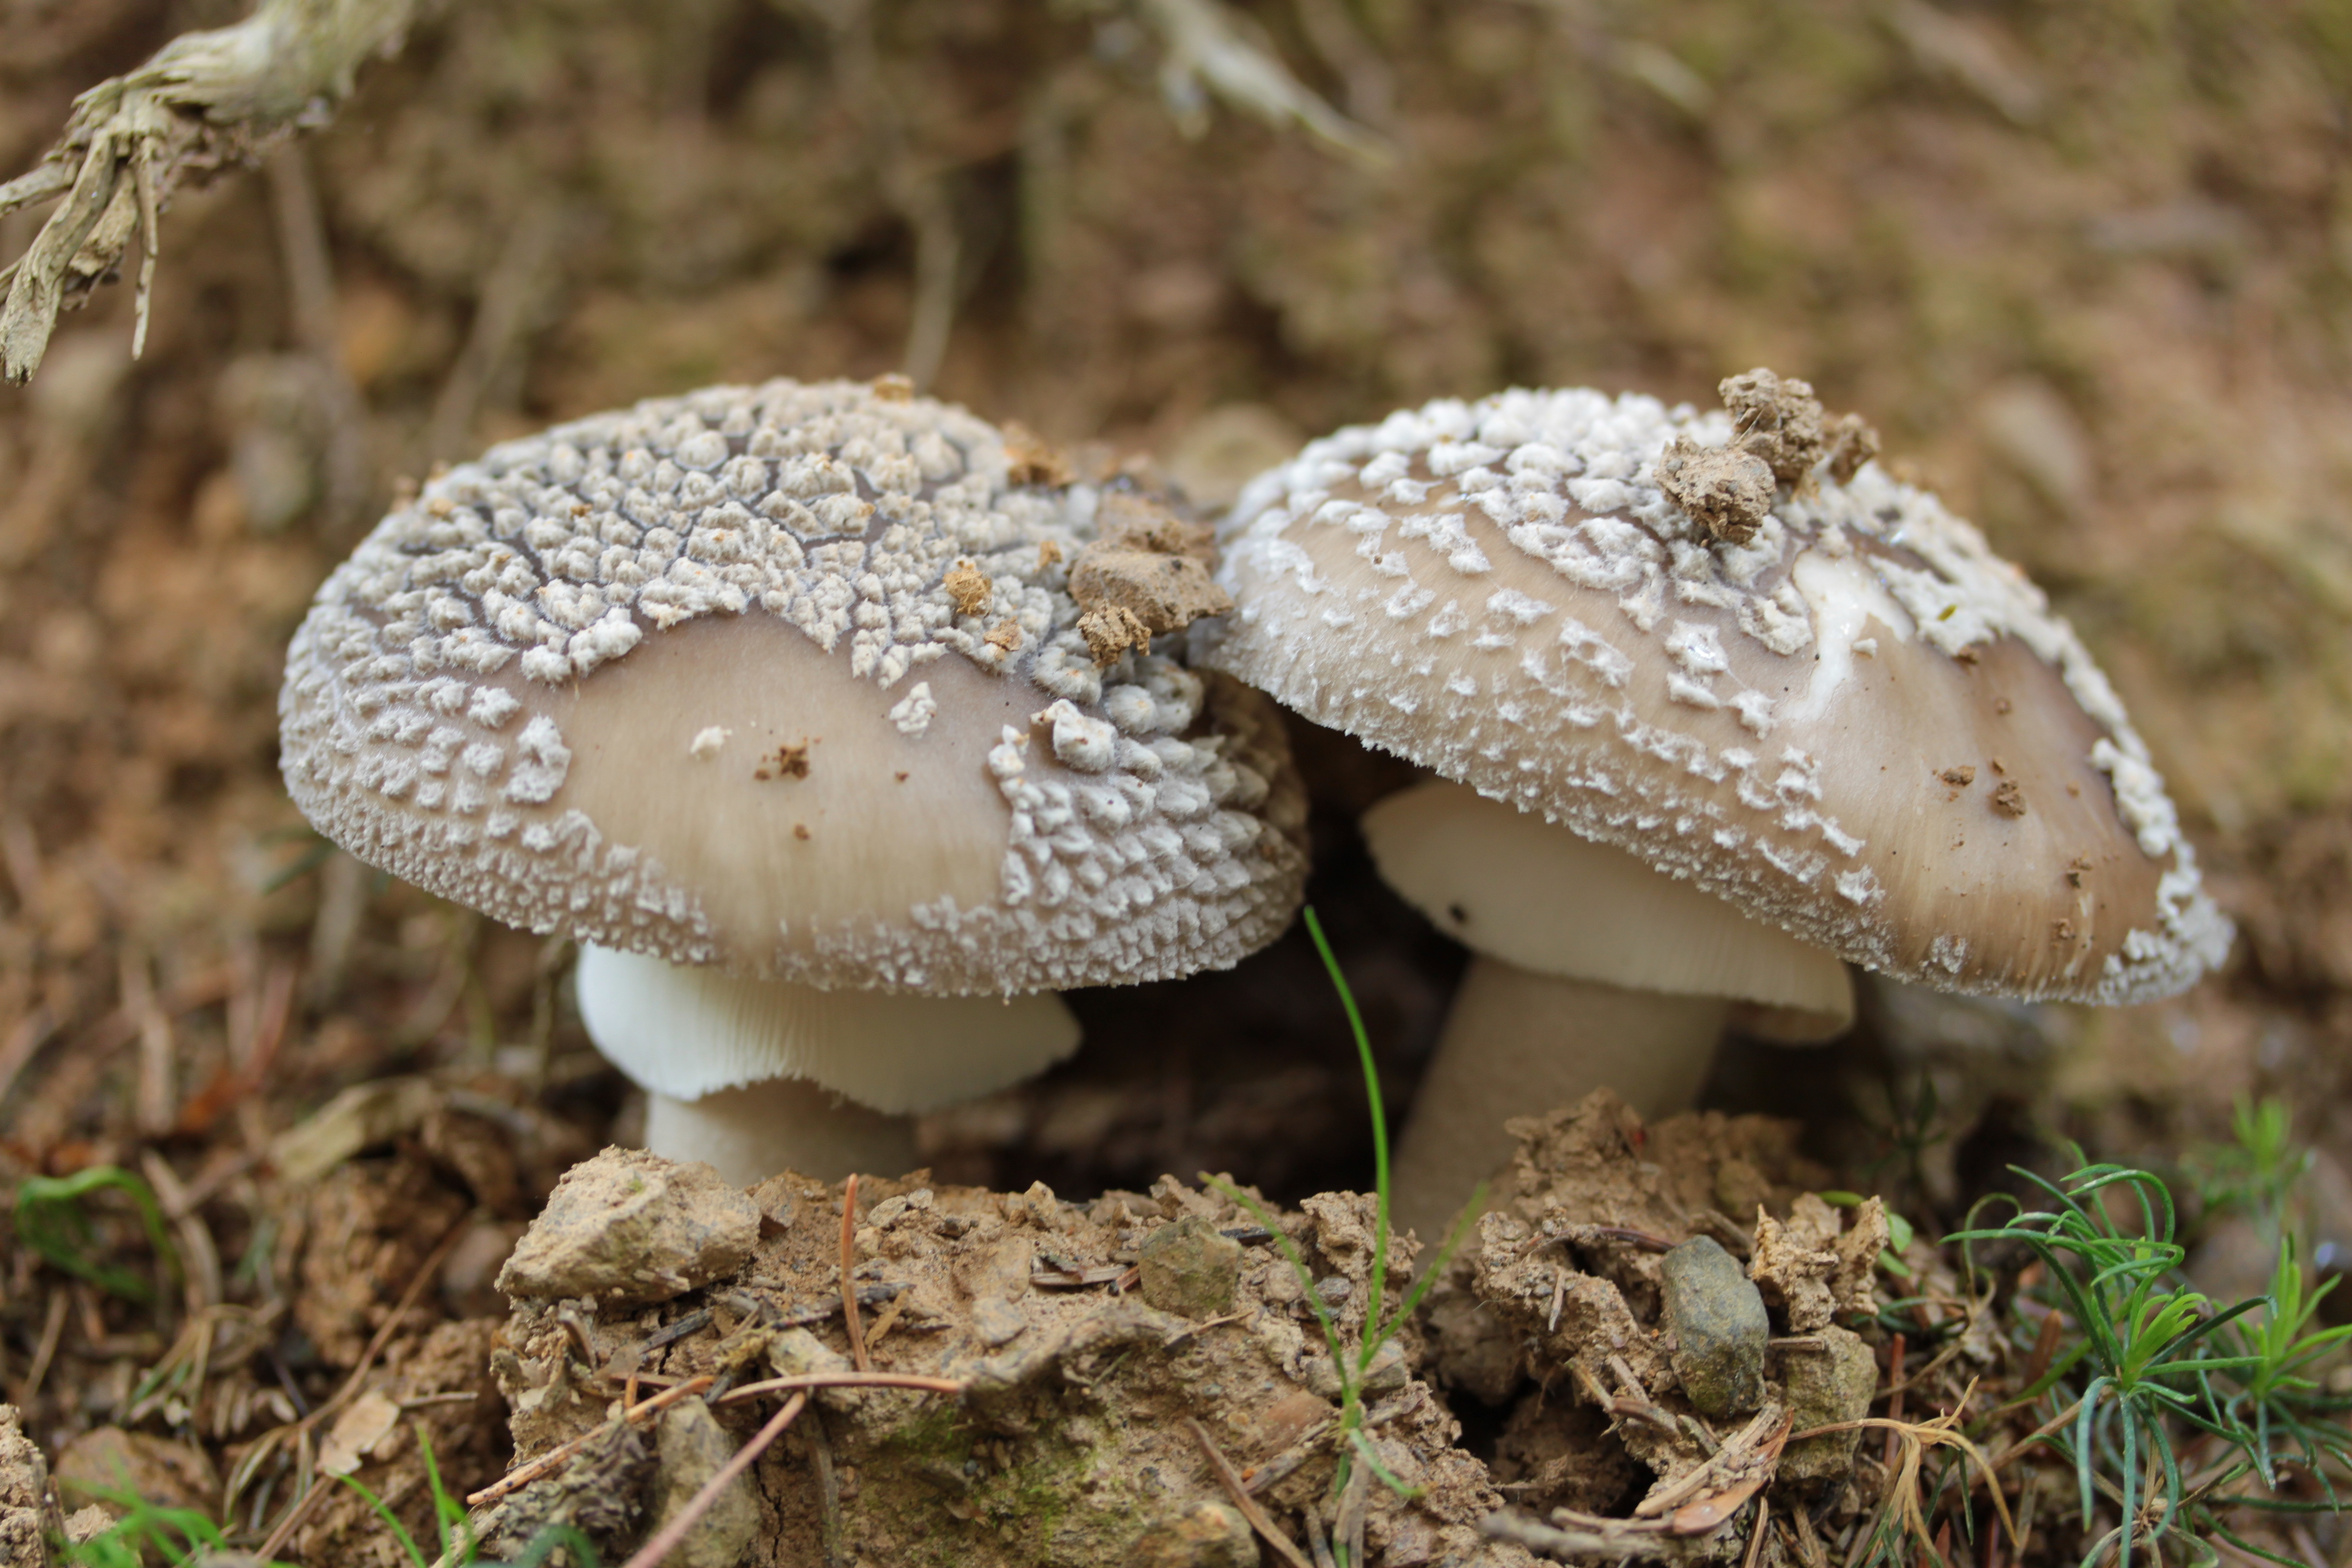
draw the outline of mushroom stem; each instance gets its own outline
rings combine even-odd
[[[1687,1110],[1704,1079],[1729,1007],[1721,998],[1674,994],[1535,973],[1475,952],[1403,1131],[1393,1178],[1392,1222],[1434,1243],[1481,1180],[1494,1173],[1514,1148],[1505,1121],[1576,1101],[1597,1087],[1610,1087],[1645,1118]]]
[[[918,1162],[913,1117],[877,1111],[848,1101],[804,1079],[772,1079],[687,1100],[657,1092],[649,1094],[645,1141],[652,1152],[673,1159],[707,1161],[732,1185],[748,1187],[787,1169],[830,1183],[854,1173],[894,1175],[913,1168]]]

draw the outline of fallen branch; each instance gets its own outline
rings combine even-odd
[[[80,95],[58,142],[36,169],[0,186],[0,216],[60,196],[64,199],[9,271],[13,276],[0,314],[0,375],[21,384],[38,369],[60,310],[81,303],[99,284],[113,278],[135,234],[143,247],[136,292],[133,356],[143,351],[163,211],[182,182],[201,181],[228,164],[251,162],[268,146],[298,129],[317,125],[348,95],[361,62],[396,48],[423,0],[262,0],[251,17],[232,26],[181,35],[134,71],[101,83]]]

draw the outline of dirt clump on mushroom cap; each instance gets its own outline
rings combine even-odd
[[[1322,1505],[1332,1478],[1336,1377],[1297,1276],[1245,1208],[1172,1179],[1075,1205],[1038,1184],[1019,1194],[932,1184],[919,1173],[903,1181],[860,1183],[852,1244],[865,1345],[873,1368],[959,1380],[963,1397],[879,1387],[826,1389],[749,1474],[767,1526],[748,1547],[747,1568],[854,1561],[1070,1568],[1165,1559],[1185,1542],[1229,1534],[1231,1500],[1192,1426],[1197,1421],[1227,1462],[1252,1474],[1256,1502],[1303,1548],[1300,1510]],[[532,1521],[592,1515],[581,1492],[619,1481],[641,1499],[635,1509],[606,1503],[592,1533],[611,1560],[636,1540],[653,1497],[654,1466],[603,1451],[620,1436],[612,1406],[635,1379],[639,1400],[701,1374],[716,1380],[697,1395],[737,1446],[782,1396],[729,1399],[729,1390],[776,1376],[847,1368],[853,1350],[840,1314],[842,1189],[786,1173],[751,1192],[763,1219],[755,1253],[739,1270],[653,1306],[519,1296],[494,1363],[512,1409],[518,1466],[584,1436],[588,1460],[506,1496],[483,1521],[492,1542],[526,1540]],[[1368,1563],[1529,1563],[1521,1548],[1482,1539],[1476,1523],[1502,1502],[1430,1386],[1411,1376],[1419,1342],[1410,1336],[1371,1373],[1369,1437],[1381,1465],[1417,1493],[1402,1498],[1375,1483],[1362,1494]],[[1369,1300],[1372,1199],[1333,1193],[1276,1215],[1352,1340]],[[1401,1241],[1388,1254],[1387,1300],[1399,1300],[1416,1248]],[[1194,1252],[1203,1268],[1142,1268]]]
[[[1824,411],[1808,382],[1780,377],[1769,369],[1760,367],[1722,380],[1717,389],[1731,417],[1738,447],[1766,462],[1778,484],[1794,487],[1805,482],[1829,448]]]
[[[1716,537],[1738,545],[1751,541],[1774,500],[1775,472],[1763,458],[1742,447],[1709,448],[1685,437],[1679,437],[1658,460],[1660,488],[1680,507]]]
[[[1202,616],[1222,615],[1233,607],[1232,598],[1212,577],[1216,554],[1213,531],[1141,496],[1115,492],[1105,497],[1097,512],[1096,539],[1082,548],[1069,568],[1069,592],[1084,612],[1078,624],[1098,665],[1109,665],[1128,647],[1149,648],[1150,637],[1180,631]]]

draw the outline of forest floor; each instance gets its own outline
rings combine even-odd
[[[1190,137],[1159,93],[1160,39],[1125,6],[1077,3],[529,0],[433,11],[327,127],[172,206],[144,358],[133,363],[127,287],[68,318],[31,386],[0,390],[0,1187],[119,1170],[154,1193],[179,1277],[163,1278],[137,1208],[111,1185],[79,1200],[80,1279],[16,1229],[0,1252],[0,1390],[50,1453],[100,1429],[135,1435],[160,1479],[257,1539],[307,1460],[286,1437],[369,1362],[433,1390],[432,1356],[486,1355],[495,1267],[567,1166],[629,1133],[637,1111],[569,1009],[563,947],[499,927],[329,852],[289,804],[275,770],[276,693],[285,642],[317,584],[406,478],[561,418],[722,380],[918,373],[934,392],[1067,443],[1147,453],[1209,508],[1308,435],[1431,397],[1576,383],[1709,402],[1717,377],[1759,363],[1810,379],[2047,586],[2115,679],[2170,785],[2241,942],[2230,967],[2180,1000],[2118,1012],[1960,1002],[1869,984],[1854,1036],[1808,1054],[1730,1041],[1706,1104],[1798,1119],[1817,1175],[1885,1196],[1932,1235],[2021,1163],[2055,1171],[2064,1140],[2172,1178],[2217,1295],[2261,1289],[2237,1230],[2202,1218],[2195,1159],[2229,1141],[2233,1105],[2277,1096],[2311,1155],[2302,1216],[2323,1269],[2352,1248],[2352,1127],[2331,1116],[2352,1070],[2352,26],[2325,0],[2020,3],[1277,0],[1252,7],[1271,51],[1391,151],[1372,163],[1213,100]],[[1122,1246],[1097,1197],[1226,1171],[1284,1207],[1370,1184],[1370,1138],[1343,1024],[1313,950],[1296,933],[1227,975],[1072,997],[1089,1043],[1046,1078],[923,1124],[937,1191],[1056,1192]],[[1393,1112],[1402,1114],[1463,959],[1372,878],[1351,821],[1395,776],[1345,739],[1300,729],[1318,867],[1310,890],[1364,1006]],[[242,8],[229,0],[0,0],[0,175],[31,166],[82,89]],[[435,1415],[450,1487],[484,1486],[511,1458],[501,1394]],[[2340,1562],[2349,1537],[2321,1518],[2285,1548]],[[41,215],[0,218],[0,260],[20,253]]]

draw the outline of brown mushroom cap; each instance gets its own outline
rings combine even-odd
[[[1023,482],[1000,432],[958,408],[858,384],[776,382],[649,402],[509,444],[437,478],[382,523],[324,586],[292,646],[281,703],[282,765],[293,797],[321,831],[371,863],[512,923],[674,961],[829,986],[971,995],[1151,980],[1232,963],[1279,933],[1300,895],[1302,800],[1275,714],[1255,692],[1144,652],[1097,668],[1066,586],[1068,562],[1093,535],[1096,487]]]
[[[1299,711],[1696,883],[1752,915],[1868,968],[1948,989],[2119,1004],[2182,990],[2225,954],[2231,929],[2205,895],[2170,803],[2107,681],[2037,589],[1932,497],[1871,467],[1781,491],[1742,543],[1714,536],[1666,499],[1656,464],[1678,437],[1703,449],[1730,445],[1730,419],[1641,397],[1570,389],[1443,402],[1324,438],[1252,486],[1234,510],[1222,577],[1241,606],[1211,638],[1209,658]]]

